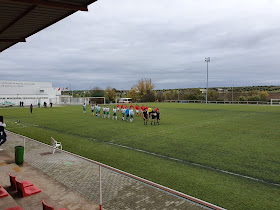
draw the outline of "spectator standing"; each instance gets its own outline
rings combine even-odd
[[[4,122],[3,117],[4,116],[0,116],[0,146],[5,143],[7,139],[7,135],[6,135],[4,127],[5,129],[6,125]],[[0,151],[4,150],[0,148]]]
[[[31,103],[30,107],[30,111],[32,115],[33,109],[33,105]]]

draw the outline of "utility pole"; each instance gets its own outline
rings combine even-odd
[[[73,96],[73,92],[71,86],[71,82],[70,84],[70,91],[72,91],[72,98]],[[71,105],[71,95],[70,97],[70,107]]]
[[[207,61],[207,81],[206,94],[206,105],[208,102],[208,64],[210,61],[210,57],[206,57],[205,60],[206,63]]]

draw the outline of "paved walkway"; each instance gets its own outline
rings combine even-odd
[[[5,151],[0,151],[0,185],[7,190],[10,196],[0,199],[0,209],[3,210],[7,208],[15,207],[19,205],[26,210],[37,210],[42,209],[42,200],[45,200],[46,203],[53,206],[56,209],[62,208],[66,208],[70,210],[80,210],[99,209],[97,205],[75,192],[74,192],[62,184],[25,162],[23,165],[19,166],[14,163],[14,158],[12,158],[8,152],[4,150]],[[15,191],[10,187],[10,183],[8,173],[10,173],[15,176],[16,176],[18,180],[30,180],[34,185],[39,187],[43,192],[27,197],[23,198]]]
[[[24,174],[23,178],[33,181],[35,185],[41,188],[43,192],[50,196],[44,199],[53,205],[57,204],[57,208],[63,207],[70,209],[97,209],[97,205],[93,203],[99,203],[99,166],[77,157],[61,152],[56,152],[52,155],[52,149],[36,142],[27,140],[25,143],[25,164],[20,169]],[[178,197],[142,183],[133,179],[104,168],[102,168],[102,183],[103,207],[106,209],[171,209],[204,209],[185,199]],[[2,146],[5,152],[0,152],[0,161],[8,152],[12,158],[14,154],[14,147],[17,145],[23,145],[23,138],[9,133],[9,140]],[[10,158],[8,162],[10,170],[17,167]],[[9,183],[8,176],[6,171],[5,178],[2,183],[0,178],[0,184],[8,183]],[[73,195],[73,199],[66,197],[69,192]],[[47,179],[44,185],[41,179]],[[34,172],[29,172],[32,167]],[[57,192],[62,188],[63,192]],[[58,196],[59,200],[53,200]],[[66,202],[71,200],[72,204]],[[77,206],[82,204],[82,208]],[[2,170],[4,166],[0,166]],[[54,192],[59,195],[52,194]],[[3,178],[1,170],[1,176]]]

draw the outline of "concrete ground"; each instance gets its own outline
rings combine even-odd
[[[14,158],[10,156],[9,152],[5,151],[0,151],[0,185],[10,194],[8,197],[0,198],[0,210],[17,206],[21,206],[25,210],[38,210],[42,209],[41,201],[44,200],[48,204],[52,206],[56,209],[62,208],[66,208],[70,210],[91,210],[99,209],[97,205],[83,197],[79,194],[70,190],[69,188],[51,178],[47,175],[25,162],[25,163],[19,166],[14,163]],[[20,194],[15,191],[10,187],[10,183],[8,173],[10,173],[15,176],[16,176],[19,181],[26,180],[31,181],[34,185],[40,188],[42,192],[23,198]]]

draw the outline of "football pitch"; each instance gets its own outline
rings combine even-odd
[[[87,107],[87,113],[83,114],[82,106],[75,106],[44,108],[34,108],[32,115],[28,108],[1,108],[0,112],[3,116],[9,130],[32,138],[50,144],[50,136],[63,143],[63,149],[109,165],[212,203],[228,209],[279,209],[280,203],[280,107],[244,105],[187,104],[164,103],[148,104],[154,107],[159,106],[161,114],[160,125],[156,126],[149,124],[145,126],[141,117],[135,117],[133,124],[122,120],[120,111],[116,122],[112,120],[112,104],[110,108],[111,119],[98,118],[90,115],[90,106]],[[14,123],[19,119],[21,123]]]

